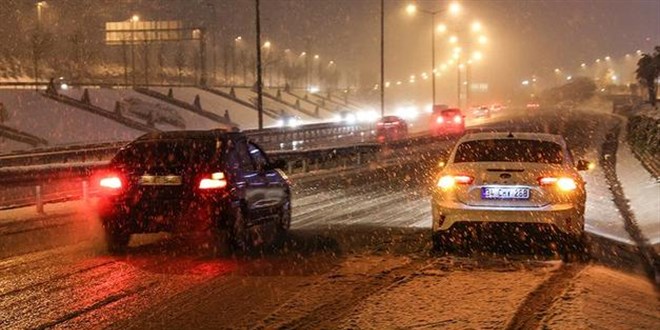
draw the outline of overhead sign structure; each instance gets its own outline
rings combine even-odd
[[[106,22],[105,27],[105,40],[107,45],[118,45],[135,43],[154,42],[176,41],[189,40],[199,40],[201,37],[200,29],[196,28],[185,28],[181,21],[133,21],[132,20],[119,22]]]
[[[185,27],[181,21],[141,21],[138,18],[119,22],[106,22],[105,27],[105,41],[107,45],[116,45],[125,46],[130,45],[131,53],[131,62],[133,77],[133,85],[135,85],[135,45],[144,44],[145,78],[145,84],[149,86],[148,77],[149,60],[148,51],[148,46],[150,43],[190,41],[199,41],[200,75],[200,85],[205,86],[207,80],[206,63],[205,29],[200,27]],[[124,73],[126,84],[128,84],[128,78],[127,62],[124,65]]]

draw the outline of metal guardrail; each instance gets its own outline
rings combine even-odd
[[[89,180],[92,175],[98,171],[107,168],[108,161],[61,164],[53,164],[0,168],[0,185],[15,188],[23,188],[18,196],[14,196],[10,193],[3,193],[0,197],[0,209],[36,205],[37,212],[42,213],[44,203],[78,198],[86,199],[94,192],[94,187],[90,187]],[[295,151],[291,150],[270,152],[271,159],[283,159],[286,163],[285,171],[290,174],[328,168],[346,167],[356,165],[358,166],[377,159],[381,146],[377,144],[361,144],[336,148],[323,148]],[[64,196],[60,190],[47,188],[64,184],[68,187]],[[71,185],[80,187],[78,189],[71,189]]]
[[[353,144],[373,141],[372,125],[344,125],[337,123],[303,125],[296,128],[269,128],[262,130],[249,130],[243,131],[251,140],[259,144],[268,151],[316,148],[322,145]],[[19,152],[0,155],[0,167],[33,165],[55,163],[65,163],[108,160],[115,154],[120,147],[128,143],[130,141],[120,141],[116,142],[100,143],[85,145],[34,149],[26,152]]]

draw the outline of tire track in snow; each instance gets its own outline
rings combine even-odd
[[[634,214],[631,209],[627,198],[626,198],[616,172],[616,157],[618,146],[619,135],[621,130],[621,121],[607,135],[605,141],[602,146],[601,159],[601,163],[603,167],[603,171],[613,197],[613,201],[624,220],[624,227],[637,246],[647,276],[655,285],[657,290],[660,290],[660,258],[644,236],[637,224]]]
[[[541,321],[556,299],[560,298],[571,282],[586,266],[586,264],[564,264],[551,276],[533,291],[528,294],[525,300],[521,303],[513,317],[510,321],[506,328],[507,330],[530,329],[537,329]]]

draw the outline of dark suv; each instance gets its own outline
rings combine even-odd
[[[270,161],[267,156],[257,145],[249,142],[244,134],[219,130],[205,131],[185,131],[150,133],[142,136],[119,150],[111,162],[108,170],[99,174],[96,180],[101,193],[98,210],[105,231],[109,252],[120,252],[125,250],[132,233],[211,231],[235,248],[246,249],[261,239],[262,235],[283,233],[290,227],[291,217],[290,188],[285,174],[279,168],[284,164]]]

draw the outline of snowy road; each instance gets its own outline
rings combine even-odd
[[[557,328],[657,328],[660,324],[660,301],[653,285],[644,275],[644,267],[605,184],[602,170],[587,174],[589,199],[586,218],[592,263],[562,264],[550,250],[492,246],[448,256],[430,255],[430,206],[427,189],[432,166],[452,142],[438,142],[435,147],[409,150],[399,164],[382,168],[375,167],[337,177],[328,174],[316,179],[299,179],[295,187],[293,228],[287,240],[275,248],[238,259],[216,258],[197,242],[204,238],[151,236],[135,238],[130,253],[120,258],[103,254],[100,229],[88,207],[77,201],[46,206],[49,216],[28,221],[29,210],[20,210],[0,214],[0,328],[233,328],[343,328],[347,329],[508,328],[512,329]],[[598,160],[605,136],[613,126],[610,116],[590,113],[572,113],[562,117],[523,116],[502,125],[506,128],[564,133],[577,156]]]

